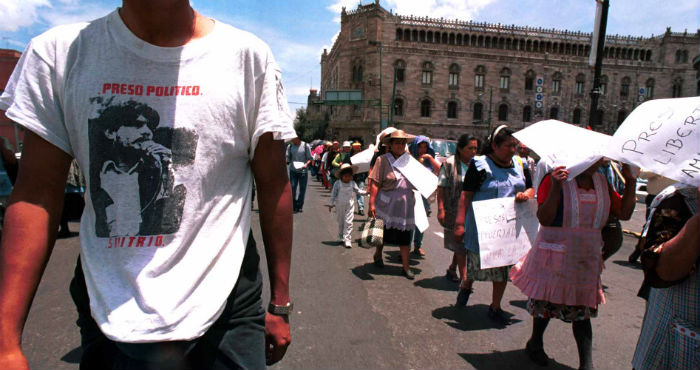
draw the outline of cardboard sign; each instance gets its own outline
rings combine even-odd
[[[517,132],[512,135],[528,146],[553,167],[564,166],[569,170],[569,182],[599,160],[604,156],[603,152],[611,140],[610,136],[556,120],[544,120],[536,123]]]
[[[424,198],[429,198],[436,189],[438,184],[438,178],[422,164],[406,152],[395,161],[392,165],[393,168],[401,172],[407,179],[421,194]]]
[[[534,242],[539,229],[539,222],[536,215],[537,209],[537,203],[534,198],[522,203],[515,202],[513,197],[472,202],[471,206],[475,216],[478,233],[481,269],[513,265],[519,261],[529,250]]]
[[[361,173],[368,172],[370,167],[371,160],[375,152],[375,145],[370,144],[369,148],[358,153],[352,156],[350,159],[352,165],[356,166],[357,170],[355,173]]]
[[[700,97],[651,100],[640,105],[629,115],[615,133],[604,151],[604,155],[610,158],[638,166],[655,173],[680,182],[696,186],[700,186]]]

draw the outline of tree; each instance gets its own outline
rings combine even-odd
[[[303,141],[310,142],[316,139],[324,139],[326,134],[326,129],[328,125],[328,115],[310,115],[305,108],[299,108],[296,112],[296,117],[294,123],[295,130],[299,136]]]

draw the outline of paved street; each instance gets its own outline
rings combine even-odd
[[[371,264],[372,252],[361,248],[345,249],[336,241],[337,225],[325,206],[330,195],[312,180],[307,189],[307,201],[303,213],[295,215],[293,264],[291,290],[296,310],[291,319],[293,342],[284,360],[272,369],[540,369],[530,363],[523,350],[531,329],[531,318],[525,310],[526,298],[513,285],[507,287],[503,309],[512,314],[515,323],[507,327],[493,325],[486,315],[492,289],[489,283],[477,283],[467,309],[454,308],[457,285],[446,280],[443,275],[452,255],[442,247],[442,234],[434,213],[425,240],[426,258],[411,261],[417,280],[410,281],[401,276],[397,248],[386,248],[387,266],[380,270]],[[76,316],[67,291],[78,250],[78,236],[58,241],[36,298],[26,327],[23,345],[33,369],[78,369],[79,335],[74,323]],[[598,369],[629,368],[644,312],[644,301],[635,296],[643,275],[639,269],[625,262],[636,240],[626,234],[623,248],[607,262],[603,277],[608,303],[601,307],[598,318],[593,320],[594,334],[594,362]],[[555,362],[549,369],[578,368],[578,357],[570,325],[553,320],[545,336],[545,349]],[[639,232],[645,206],[639,203],[633,219],[622,226]],[[254,212],[254,234],[257,241],[262,241]],[[79,224],[72,224],[72,230],[77,230]]]

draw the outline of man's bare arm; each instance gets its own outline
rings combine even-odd
[[[289,282],[293,229],[291,188],[287,174],[284,145],[282,141],[273,140],[272,133],[267,133],[261,136],[255,151],[252,166],[258,194],[258,203],[260,211],[260,221],[268,267],[271,292],[271,303],[278,305],[286,305],[289,301]],[[268,314],[266,320],[267,361],[269,365],[280,360],[283,356],[291,340],[287,318],[279,316]]]
[[[0,247],[0,368],[21,368],[21,361],[26,361],[21,353],[21,336],[31,303],[53,248],[60,218],[67,173],[71,162],[70,156],[31,132],[27,132],[17,181],[9,200],[4,223],[2,243]]]

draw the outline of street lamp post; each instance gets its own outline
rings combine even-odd
[[[594,67],[594,74],[593,85],[590,93],[591,99],[591,104],[589,116],[589,122],[595,127],[601,124],[602,118],[598,113],[598,101],[601,94],[600,87],[600,81],[605,39],[609,0],[600,0],[599,4],[602,6],[599,28],[597,31],[598,35],[597,45],[591,45],[592,51],[594,47],[596,51],[596,55]]]
[[[374,46],[378,46],[379,52],[379,110],[380,130],[385,130],[385,123],[383,119],[382,108],[382,45],[381,41],[377,41],[369,40],[369,44]]]

